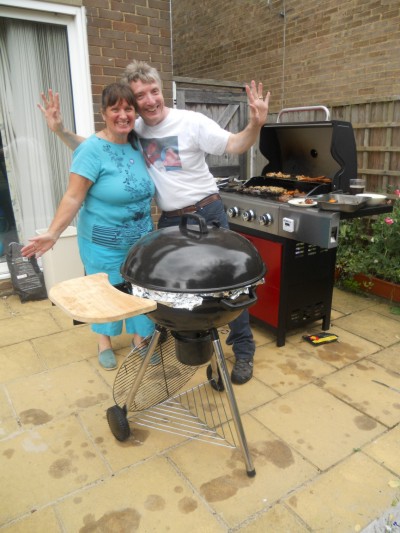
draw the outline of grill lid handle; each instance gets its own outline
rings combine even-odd
[[[182,232],[182,230],[191,231],[195,231],[193,230],[189,230],[187,227],[187,222],[189,218],[193,219],[198,223],[199,227],[199,233],[202,234],[208,234],[208,230],[206,220],[201,216],[195,213],[186,213],[181,216],[181,219],[179,224],[179,228]]]
[[[319,106],[310,106],[300,107],[286,108],[282,109],[278,114],[277,119],[277,123],[280,123],[281,116],[286,113],[293,112],[304,112],[320,110],[324,111],[326,116],[325,120],[328,121],[330,120],[330,112],[327,107],[322,105],[317,105]]]
[[[257,302],[258,298],[253,288],[250,288],[248,297],[246,300],[239,302],[234,302],[227,300],[229,299],[224,298],[220,300],[220,304],[224,309],[232,311],[233,310],[245,309],[253,305]]]

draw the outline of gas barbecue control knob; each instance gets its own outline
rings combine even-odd
[[[234,218],[238,216],[239,216],[240,212],[239,213],[239,208],[235,206],[236,207],[231,207],[227,209],[227,213],[230,218]]]
[[[242,213],[242,219],[247,222],[249,222],[255,219],[256,215],[254,211],[252,209],[248,209]]]
[[[268,213],[264,213],[263,215],[259,216],[259,218],[258,220],[260,225],[264,226],[268,226],[272,224],[273,220],[271,215]]]

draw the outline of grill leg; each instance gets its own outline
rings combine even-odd
[[[214,354],[210,361],[211,369],[212,369],[211,378],[217,383],[219,379],[218,366],[215,355],[215,346],[214,349]]]
[[[249,451],[247,442],[241,420],[240,415],[234,394],[226,363],[221,344],[217,330],[213,327],[210,331],[218,366],[220,371],[222,381],[224,385],[236,430],[240,445],[244,458],[246,466],[247,474],[250,477],[254,477],[256,473],[252,461]]]
[[[126,403],[126,408],[128,412],[132,404],[145,373],[148,365],[153,354],[158,344],[158,342],[161,332],[156,325],[154,333],[149,344],[144,358],[133,383],[128,395]]]
[[[331,314],[330,312],[323,317],[322,328],[324,331],[329,330],[330,326],[330,322]]]

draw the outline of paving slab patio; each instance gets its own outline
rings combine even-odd
[[[338,336],[338,342],[315,347],[304,341],[303,335],[321,331],[320,321],[287,333],[285,346],[277,348],[274,335],[257,321],[252,324],[257,348],[253,380],[244,385],[233,387],[257,476],[249,478],[240,446],[229,439],[220,447],[186,436],[138,425],[130,418],[131,436],[124,442],[116,441],[107,423],[106,410],[114,404],[113,389],[116,372],[105,372],[98,366],[95,337],[87,324],[73,325],[72,320],[47,300],[23,303],[10,291],[0,294],[0,531],[10,533],[87,533],[97,531],[113,533],[174,531],[270,533],[348,532],[381,533],[393,525],[400,513],[400,317],[386,301],[345,292],[335,288],[330,331]],[[181,392],[208,386],[205,366],[198,367]],[[119,366],[130,352],[130,337],[124,333],[114,342]],[[232,368],[233,352],[225,343],[229,330],[226,326],[219,331],[228,367]],[[224,391],[208,407],[207,421],[227,400]],[[217,430],[229,427],[230,419]]]

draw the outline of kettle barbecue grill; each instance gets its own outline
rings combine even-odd
[[[76,320],[83,322],[107,322],[114,319],[144,313],[156,323],[155,332],[148,342],[148,346],[139,353],[137,349],[132,350],[118,371],[114,386],[114,397],[116,404],[107,410],[107,419],[111,431],[117,440],[124,441],[131,435],[128,417],[132,411],[164,404],[193,373],[195,366],[209,362],[206,372],[211,391],[224,391],[249,477],[255,474],[217,328],[229,323],[257,301],[255,291],[257,286],[262,283],[266,268],[256,249],[248,240],[234,232],[217,226],[208,226],[202,216],[190,214],[183,216],[179,227],[166,228],[155,231],[141,238],[131,249],[121,269],[122,276],[130,285],[129,294],[120,291],[108,284],[104,273],[65,281],[51,288],[49,298]],[[112,299],[115,306],[112,317],[102,309],[97,315],[90,305],[90,297],[96,293],[96,303],[107,305],[107,300]],[[151,386],[144,390],[142,385],[147,375],[164,375],[165,386],[160,386],[160,379],[156,380],[159,394]],[[161,357],[160,365],[154,366],[151,362],[156,349]],[[175,369],[171,370],[171,353],[176,356]],[[95,291],[99,279],[103,289]],[[188,219],[194,219],[196,225],[188,225]],[[200,431],[205,432],[204,424]]]

